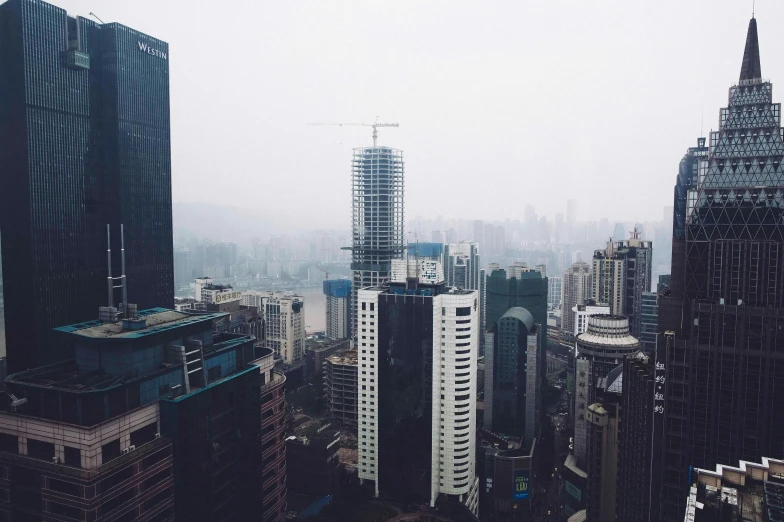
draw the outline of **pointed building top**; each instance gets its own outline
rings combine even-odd
[[[756,79],[761,79],[761,72],[759,48],[757,28],[756,18],[752,18],[749,24],[745,48],[740,76],[740,81]]]

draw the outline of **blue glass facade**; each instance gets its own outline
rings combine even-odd
[[[129,301],[141,309],[156,306],[173,307],[173,285],[168,44],[119,24],[98,24],[82,17],[72,18],[63,10],[39,0],[8,0],[0,6],[0,223],[4,252],[3,261],[6,332],[9,369],[14,372],[62,360],[74,355],[57,348],[52,328],[93,318],[98,306],[106,305],[106,225],[111,224],[114,245],[112,275],[120,275],[119,224],[124,224]]]

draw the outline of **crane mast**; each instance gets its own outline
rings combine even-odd
[[[359,126],[372,127],[373,129],[372,135],[373,141],[373,146],[377,148],[378,130],[379,127],[399,127],[399,123],[395,122],[379,122],[378,117],[374,123],[309,123],[308,126]]]

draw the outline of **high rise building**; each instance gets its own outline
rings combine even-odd
[[[782,204],[784,197],[784,165],[780,104],[772,102],[772,83],[762,79],[756,19],[750,19],[739,82],[730,88],[728,107],[720,110],[719,129],[710,135],[709,155],[697,157],[697,176],[686,188],[685,221],[678,199],[682,179],[679,174],[675,201],[671,296],[660,296],[659,318],[667,355],[666,368],[664,447],[665,482],[661,501],[664,520],[683,520],[685,501],[683,490],[691,467],[712,469],[715,465],[743,460],[758,462],[763,456],[777,458],[783,457],[784,410],[781,406],[780,386],[784,379],[784,292],[781,285],[784,280],[784,226]],[[682,222],[686,233],[677,237]]]
[[[403,151],[381,146],[354,148],[352,164],[352,232],[353,236],[351,268],[353,272],[352,293],[352,334],[357,341],[357,302],[359,289],[375,287],[390,279],[391,260],[401,258],[405,247],[404,236],[404,172]]]
[[[291,364],[299,361],[305,356],[305,322],[304,301],[303,297],[286,293],[255,291],[241,293],[241,301],[243,305],[257,308],[263,314],[265,330],[264,345],[274,351],[275,356],[280,358],[285,364]]]
[[[641,318],[641,329],[639,337],[643,351],[647,354],[651,354],[655,352],[656,346],[658,327],[658,294],[654,292],[644,292],[642,295]]]
[[[495,230],[494,251],[496,256],[504,256],[506,252],[506,238],[505,231],[504,227],[500,226],[496,226]]]
[[[639,340],[629,334],[629,318],[609,315],[596,315],[588,318],[588,330],[578,336],[576,344],[577,349],[574,409],[574,452],[581,466],[585,465],[587,454],[587,409],[596,399],[595,388],[600,379],[606,378],[609,373],[623,363],[625,357],[637,355],[640,349]]]
[[[73,355],[55,349],[54,327],[91,319],[96,303],[107,303],[107,223],[115,245],[111,257],[113,275],[120,276],[120,224],[124,225],[125,259],[128,299],[143,308],[157,306],[174,307],[169,97],[169,44],[118,23],[100,24],[82,17],[69,17],[64,10],[39,0],[8,0],[0,6],[0,168],[0,223],[4,251],[15,253],[3,257],[5,312],[9,370],[19,371],[54,362]]]
[[[341,339],[351,337],[351,295],[352,281],[344,279],[339,279],[335,280],[327,280],[323,282],[323,292],[326,297],[326,336],[332,339]]]
[[[498,433],[522,436],[524,447],[530,448],[539,431],[539,420],[541,412],[541,382],[540,370],[543,364],[540,337],[546,335],[541,324],[536,324],[531,313],[524,308],[514,307],[507,310],[501,318],[489,328],[485,335],[487,345],[485,349],[485,402],[484,425],[486,430]]]
[[[606,249],[594,251],[592,264],[593,298],[598,302],[610,304],[611,314],[628,316],[632,335],[639,336],[641,331],[642,293],[651,291],[652,269],[652,242],[641,240],[636,228],[631,239],[607,243]]]
[[[616,521],[616,503],[619,491],[618,472],[619,429],[621,424],[621,398],[623,375],[623,365],[619,365],[608,373],[606,377],[599,379],[596,388],[596,401],[588,407],[586,416],[587,420],[587,451],[586,466],[587,476],[586,521],[611,522]]]
[[[588,318],[592,316],[601,315],[610,315],[610,309],[609,305],[601,304],[597,304],[594,300],[590,299],[583,305],[577,305],[572,309],[571,314],[574,319],[574,326],[573,337],[575,338],[581,334],[586,332],[588,328]]]
[[[428,502],[432,507],[441,496],[462,503],[476,513],[478,498],[478,481],[475,468],[476,448],[477,347],[479,322],[478,305],[479,298],[476,290],[447,290],[437,261],[410,259],[393,261],[392,281],[382,287],[360,290],[359,295],[359,329],[357,336],[360,363],[358,464],[360,481],[373,481],[376,493],[405,502]]]
[[[118,320],[114,311],[101,308],[102,319],[61,327],[56,332],[59,346],[71,345],[76,358],[9,375],[0,405],[0,462],[6,472],[0,509],[10,520],[65,517],[71,520],[193,520],[250,519],[264,512],[264,520],[282,522],[286,505],[283,375],[273,370],[272,351],[255,345],[251,336],[213,332],[213,323],[227,315],[222,313],[188,314],[158,308],[137,312],[131,304],[124,319]],[[263,501],[274,497],[267,510]]]
[[[332,355],[324,360],[324,386],[325,394],[332,420],[341,425],[356,430],[357,426],[358,400],[358,354],[356,350],[351,350]]]
[[[461,242],[444,245],[444,267],[446,282],[447,285],[456,287],[460,289],[468,289],[479,290],[479,281],[480,259],[478,247],[478,243],[472,242]]]
[[[503,269],[495,269],[487,275],[486,286],[486,312],[485,316],[486,326],[488,330],[511,308],[519,307],[524,308],[533,316],[534,322],[538,325],[547,325],[548,280],[541,273],[526,267],[520,262]],[[539,335],[539,347],[540,379],[544,378],[546,371],[546,351],[547,335]]]
[[[561,307],[562,291],[562,277],[550,276],[548,279],[548,307],[551,309],[557,309]]]
[[[592,274],[590,266],[584,262],[578,262],[572,264],[564,273],[562,283],[562,294],[563,296],[561,306],[562,313],[561,318],[561,334],[563,339],[570,339],[574,338],[575,326],[575,319],[571,311],[579,305],[584,305],[586,300],[592,298],[593,284]]]
[[[621,421],[620,438],[618,452],[618,482],[621,491],[617,497],[616,519],[645,522],[659,521],[660,506],[658,500],[662,477],[662,460],[661,429],[663,425],[663,410],[656,407],[662,403],[656,400],[656,393],[660,393],[663,383],[664,370],[656,368],[655,353],[645,357],[628,357],[624,359],[622,380]]]

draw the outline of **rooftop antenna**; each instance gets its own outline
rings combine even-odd
[[[121,268],[122,274],[118,277],[112,277],[111,241],[110,229],[110,225],[106,224],[107,236],[107,269],[108,273],[107,280],[107,289],[108,307],[114,307],[114,290],[118,288],[122,288],[122,312],[126,314],[128,309],[125,265],[124,232],[124,225],[121,223]],[[121,284],[114,285],[117,280]]]
[[[92,12],[91,11],[88,15],[93,17],[97,20],[102,24],[105,24],[97,15]]]

